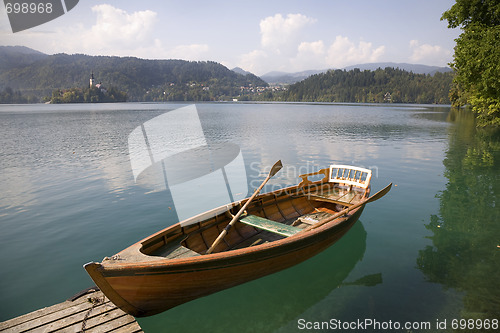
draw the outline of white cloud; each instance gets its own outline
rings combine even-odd
[[[318,20],[302,14],[288,14],[284,17],[281,13],[264,18],[260,22],[261,48],[242,55],[236,65],[244,69],[260,75],[270,71],[278,71],[293,72],[314,69],[341,68],[352,64],[378,61],[385,52],[385,46],[374,47],[371,42],[360,41],[357,45],[346,37],[338,35],[330,45],[325,40],[307,41],[306,27],[313,24]]]
[[[349,65],[376,62],[385,54],[385,46],[374,47],[372,43],[363,41],[356,44],[347,38],[340,35],[335,38],[333,43],[327,46],[323,40],[311,42],[301,42],[290,55],[279,54],[262,50],[255,50],[240,57],[239,66],[260,75],[273,70],[291,72],[315,69],[342,68]]]
[[[206,44],[194,44],[178,45],[173,47],[164,45],[160,39],[154,38],[154,34],[157,22],[157,13],[150,10],[138,11],[130,13],[107,4],[92,6],[92,11],[97,14],[96,22],[90,29],[81,33],[85,45],[85,49],[92,50],[92,54],[110,54],[124,56],[135,56],[145,58],[171,58],[187,60],[205,60],[210,47]]]
[[[385,52],[385,46],[381,46],[374,48],[371,42],[360,41],[357,45],[346,37],[341,36],[339,35],[331,45],[328,50],[327,62],[331,67],[340,68],[350,65],[364,63],[377,62]]]
[[[288,14],[285,19],[281,14],[275,14],[277,15],[267,17],[261,20],[260,22],[261,44],[263,48],[271,50],[277,53],[287,53],[296,49],[299,42],[299,33],[306,25],[314,23],[316,20],[301,14]]]
[[[20,33],[10,34],[6,43],[14,45],[19,44],[25,45],[46,53],[80,53],[94,55],[141,56],[150,55],[159,50],[160,44],[154,39],[153,34],[157,19],[157,13],[150,10],[138,11],[130,13],[107,4],[93,6],[91,10],[95,15],[95,22],[89,29],[79,22],[66,26],[55,26],[52,31],[27,30]]]
[[[246,70],[256,74],[260,75],[264,74],[272,68],[268,64],[269,60],[269,56],[265,51],[261,50],[255,50],[248,53],[244,54],[239,57],[238,66]]]
[[[357,45],[346,37],[338,35],[328,48],[325,47],[325,43],[321,40],[314,42],[302,42],[298,48],[296,57],[291,60],[292,66],[295,70],[337,68],[341,68],[349,65],[373,62],[377,62],[385,51],[385,46],[373,47],[372,43],[361,41]]]
[[[409,59],[413,62],[423,63],[430,65],[444,65],[451,61],[451,51],[444,48],[438,45],[422,44],[422,46],[418,40],[410,40],[410,49],[412,50],[412,54]]]
[[[208,44],[165,45],[155,34],[158,22],[157,13],[150,10],[146,10],[131,12],[126,11],[108,4],[102,4],[91,7],[91,9],[95,16],[95,20],[91,27],[85,27],[81,22],[68,26],[57,28],[51,32],[41,32],[34,30],[27,30],[16,34],[0,32],[0,36],[5,35],[5,45],[26,45],[46,53],[80,53],[92,55],[133,56],[144,58],[166,59],[171,58],[189,60],[207,60],[209,49]]]
[[[298,50],[299,54],[303,53],[307,54],[316,55],[320,55],[324,54],[324,42],[321,40],[314,42],[303,42],[299,45]]]
[[[123,10],[107,4],[93,6],[91,10],[97,14],[96,24],[92,26],[90,30],[83,33],[84,41],[90,47],[105,50],[127,49],[132,50],[138,46],[153,43],[152,36],[153,29],[156,23],[157,13],[150,10],[140,11],[134,12],[130,14]]]
[[[300,71],[306,69],[323,69],[328,67],[326,63],[326,54],[324,42],[321,40],[313,42],[302,42],[298,47],[296,56],[290,60],[292,70]]]

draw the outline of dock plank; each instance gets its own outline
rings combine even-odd
[[[52,306],[46,307],[18,317],[9,320],[4,322],[0,322],[0,331],[5,330],[9,328],[23,323],[28,321],[35,320],[38,318],[45,316],[64,309],[71,305],[75,305],[89,301],[86,298],[82,297],[68,304],[69,301],[63,302]]]
[[[95,333],[108,332],[114,331],[115,332],[120,332],[116,329],[122,329],[135,322],[136,324],[135,318],[131,316],[122,316],[111,322],[104,323],[101,325],[95,327],[85,332],[93,333],[94,331]]]
[[[101,307],[101,309],[93,309],[90,313],[85,323],[85,331],[91,331],[93,328],[103,324],[109,322],[126,315],[124,312],[119,309],[115,308],[110,310],[107,308]],[[81,332],[83,324],[81,320],[73,323],[69,326],[63,328],[57,331],[60,332],[68,333],[75,332]]]
[[[82,321],[84,317],[84,313],[93,305],[89,303],[81,303],[75,306],[68,306],[68,307],[56,312],[48,314],[49,315],[39,317],[35,319],[26,321],[16,326],[17,330],[22,332],[31,329],[35,329],[41,327],[47,328],[48,331],[51,331],[50,327],[54,327],[53,331],[61,328],[68,319],[70,320],[76,316],[80,316]]]
[[[117,332],[121,333],[134,332],[142,332],[142,330],[133,316],[127,314],[117,307],[106,298],[102,292],[98,291],[92,291],[73,301],[67,301],[29,313],[7,321],[0,323],[0,332],[62,332]]]

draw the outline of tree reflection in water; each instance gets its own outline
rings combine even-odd
[[[448,118],[456,124],[450,128],[449,139],[449,147],[444,160],[445,176],[448,180],[445,190],[436,195],[440,200],[439,215],[432,215],[426,228],[434,233],[431,237],[433,245],[419,251],[417,265],[431,282],[436,282],[465,293],[461,318],[487,319],[499,318],[500,310],[500,210],[498,203],[500,188],[500,131],[488,129],[478,130],[474,124],[474,118],[464,110],[452,110]]]

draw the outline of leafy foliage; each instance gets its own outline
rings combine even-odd
[[[418,74],[388,67],[384,69],[378,69],[374,71],[354,69],[349,71],[341,70],[331,70],[325,73],[311,76],[307,79],[290,86],[288,90],[281,96],[282,100],[290,101],[321,102],[347,102],[380,103],[384,102],[401,103],[432,103],[445,104],[449,103],[448,95],[453,75],[452,73],[437,73],[433,75]]]
[[[450,28],[462,27],[463,32],[456,41],[454,61],[451,65],[455,70],[456,74],[450,96],[453,106],[460,106],[469,104],[477,115],[479,127],[489,125],[500,126],[500,2],[496,0],[457,0],[456,4],[441,17],[448,21]]]
[[[500,2],[497,0],[456,0],[456,3],[448,11],[444,12],[441,19],[448,21],[448,28],[456,28],[458,27],[467,28],[472,24],[479,24],[490,27],[500,25]]]

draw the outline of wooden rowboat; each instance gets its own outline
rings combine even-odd
[[[321,252],[342,237],[358,219],[366,203],[379,199],[390,190],[391,184],[369,198],[371,173],[368,169],[339,165],[333,165],[317,172],[299,176],[302,180],[298,185],[264,194],[257,195],[258,191],[250,198],[219,207],[175,224],[140,241],[111,257],[107,257],[100,263],[91,262],[83,266],[104,294],[116,305],[126,312],[135,316],[147,316],[156,314],[194,299],[253,280],[295,265]],[[223,230],[228,231],[221,241],[210,249]],[[310,176],[324,175],[321,180],[311,181]],[[246,208],[244,213],[240,215],[242,208]]]

